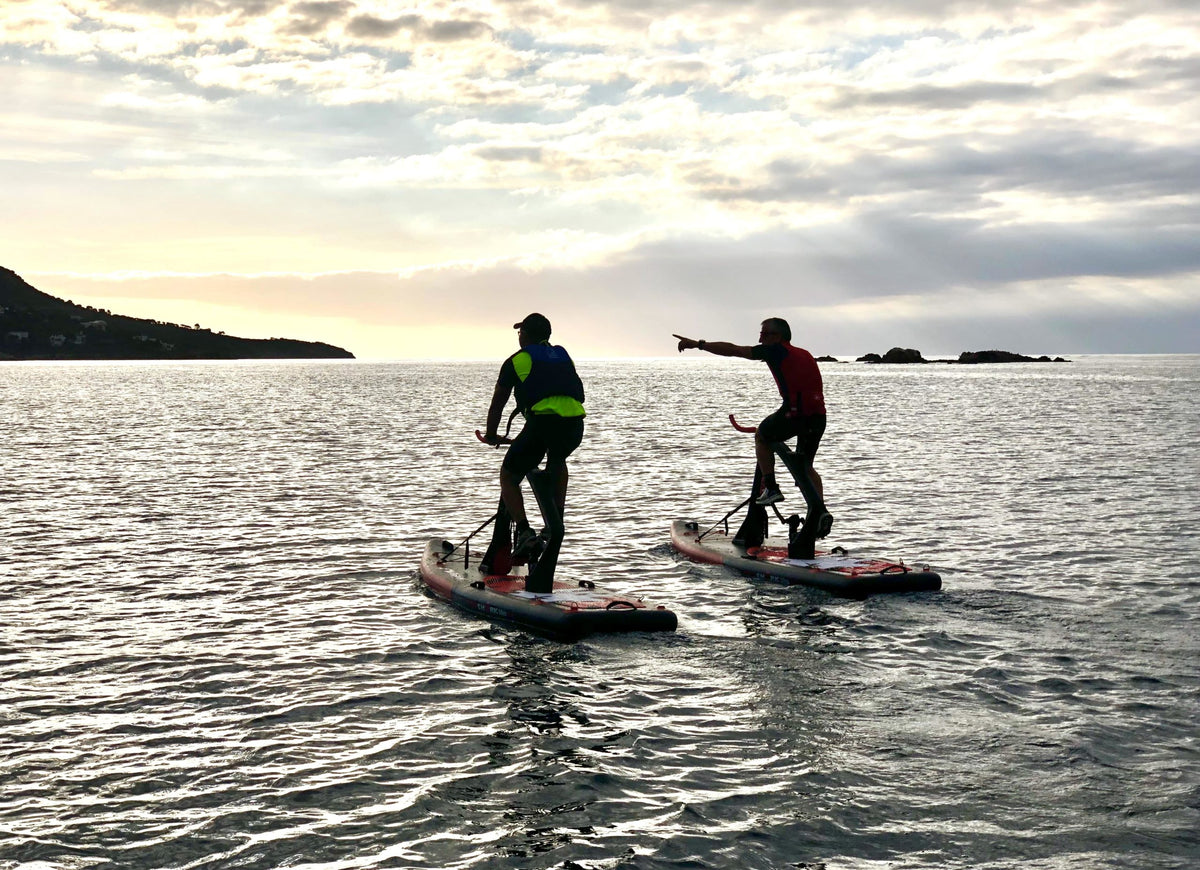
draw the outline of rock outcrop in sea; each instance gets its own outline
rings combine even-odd
[[[869,353],[858,358],[858,362],[885,364],[941,363],[948,364],[1010,363],[1015,362],[1070,362],[1061,356],[1053,358],[1046,356],[1033,357],[1002,350],[990,350],[970,352],[962,352],[957,359],[926,360],[919,350],[894,347],[882,356],[876,353]]]
[[[963,364],[987,363],[1028,362],[1069,362],[1060,356],[1052,359],[1048,356],[1044,355],[1037,357],[1032,357],[1006,351],[996,350],[987,350],[972,352],[962,352],[956,362]]]
[[[896,364],[927,363],[919,350],[894,347],[882,356],[873,352],[857,359],[861,362]]]
[[[204,328],[129,317],[59,299],[34,288],[9,269],[0,267],[0,360],[235,359],[354,359],[352,352],[324,343],[281,338],[259,339],[240,338]]]

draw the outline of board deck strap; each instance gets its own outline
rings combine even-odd
[[[612,596],[597,590],[594,583],[584,580],[574,584],[555,580],[552,591],[536,593],[525,591],[527,569],[523,566],[510,568],[507,574],[483,574],[479,569],[479,558],[470,558],[447,541],[436,539],[428,541],[419,573],[434,594],[468,613],[504,622],[560,640],[573,641],[598,633],[673,631],[678,627],[676,614],[664,606],[648,603],[639,598]]]
[[[937,590],[941,588],[941,576],[927,568],[918,570],[899,562],[852,556],[839,548],[832,551],[818,551],[812,560],[789,559],[787,544],[773,544],[768,540],[761,546],[748,548],[734,543],[733,536],[714,529],[702,535],[698,523],[676,519],[671,528],[671,543],[679,552],[696,561],[723,565],[745,573],[761,576],[790,585],[804,585],[822,589],[843,597],[863,598],[873,594]]]

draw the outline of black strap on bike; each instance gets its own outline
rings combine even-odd
[[[697,541],[701,540],[719,526],[724,524],[725,530],[725,534],[728,534],[728,518],[747,505],[754,496],[752,495],[747,499],[727,513],[725,516],[720,519],[712,526],[704,532],[697,536]]]
[[[462,541],[446,552],[446,557],[465,545],[476,535],[496,520],[499,514],[499,511],[487,519],[477,528],[472,532]]]

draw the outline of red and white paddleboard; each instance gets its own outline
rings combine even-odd
[[[786,542],[765,541],[763,546],[747,548],[734,543],[732,536],[716,529],[703,533],[696,522],[677,520],[671,526],[671,542],[679,552],[696,561],[725,565],[746,573],[765,577],[789,585],[805,585],[822,589],[844,597],[861,598],[876,594],[936,590],[941,588],[941,576],[926,567],[919,569],[897,562],[854,556],[839,548],[826,552],[818,551],[812,560],[792,559],[788,557]]]
[[[469,613],[504,622],[564,641],[572,641],[597,633],[672,631],[677,627],[677,615],[663,605],[656,605],[634,597],[613,596],[599,590],[589,581],[568,582],[554,581],[552,593],[525,592],[526,567],[513,567],[508,574],[483,574],[479,569],[479,556],[468,557],[463,549],[455,550],[451,542],[435,539],[428,542],[420,567],[421,577],[433,593]]]

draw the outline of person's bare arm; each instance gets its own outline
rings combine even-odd
[[[698,349],[721,356],[752,359],[752,346],[744,346],[722,341],[695,340],[676,334],[672,336],[679,339],[678,346],[679,352],[689,349]]]
[[[512,388],[502,376],[497,380],[487,417],[485,441],[490,444],[495,444],[499,443],[498,427],[506,404],[512,392]]]

